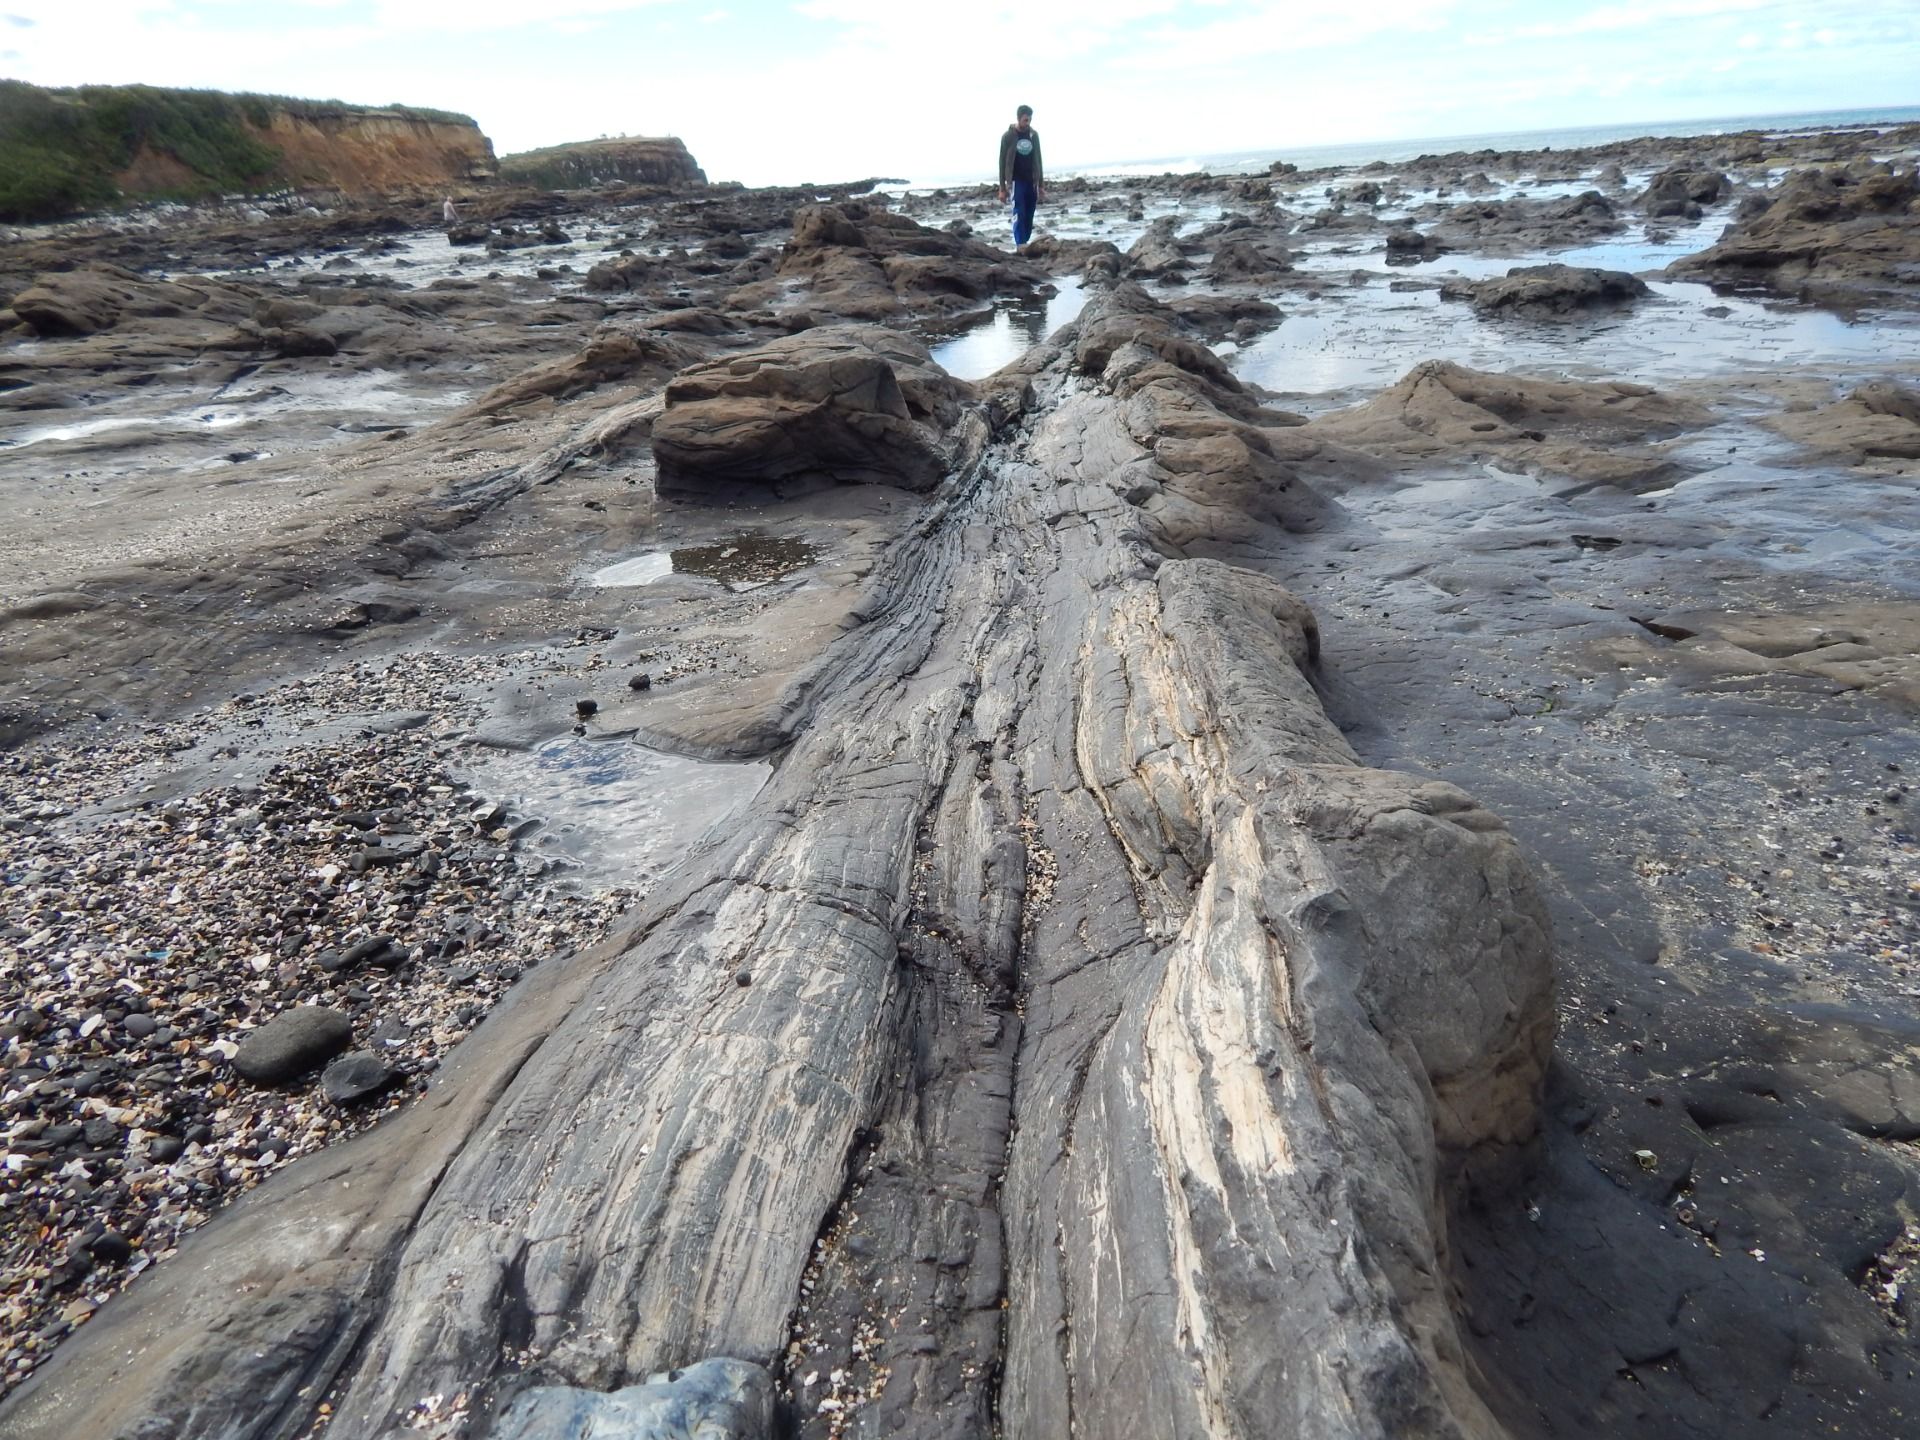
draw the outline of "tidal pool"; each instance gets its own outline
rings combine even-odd
[[[624,740],[563,736],[524,752],[497,752],[473,765],[467,776],[478,793],[503,800],[514,816],[532,816],[544,823],[528,838],[533,848],[561,861],[583,884],[644,889],[677,864],[692,845],[748,804],[772,772],[767,762],[716,763],[689,759]]]
[[[1892,372],[1920,368],[1920,319],[1889,314],[1850,318],[1796,304],[1720,294],[1702,283],[1651,281],[1652,296],[1632,306],[1572,319],[1481,318],[1464,302],[1441,300],[1436,290],[1396,291],[1377,283],[1280,302],[1288,314],[1278,327],[1243,348],[1222,350],[1238,377],[1281,394],[1315,396],[1388,386],[1424,359],[1442,358],[1491,372],[1532,371],[1582,378],[1669,381],[1781,365],[1884,365]],[[1556,256],[1499,261],[1499,275],[1509,267]],[[1448,275],[1442,265],[1423,267],[1423,275]],[[1470,270],[1484,273],[1486,262],[1476,259]]]
[[[991,317],[965,332],[932,348],[933,359],[950,374],[962,379],[976,379],[991,374],[1015,360],[1060,327],[1078,316],[1086,300],[1078,277],[1059,277],[1054,280],[1058,292],[1041,302],[1023,300],[1005,302],[996,307]]]

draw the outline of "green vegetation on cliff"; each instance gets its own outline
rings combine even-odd
[[[184,199],[271,186],[281,181],[279,151],[258,137],[278,112],[315,120],[365,113],[365,109],[337,102],[142,86],[97,86],[52,90],[0,79],[0,221],[24,222],[51,219],[111,204],[121,196],[116,177],[145,153],[168,156],[182,167],[175,182],[148,192]],[[387,110],[416,119],[472,125],[468,116],[392,105]]]

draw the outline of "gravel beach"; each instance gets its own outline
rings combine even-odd
[[[123,1285],[172,1253],[180,1236],[283,1164],[376,1122],[422,1089],[442,1057],[529,966],[600,939],[632,897],[567,883],[560,863],[520,843],[533,824],[455,775],[457,740],[484,709],[464,696],[512,674],[522,659],[424,654],[290,682],[137,735],[91,743],[73,733],[5,756],[0,780],[0,1004],[6,1008],[6,1161],[0,1220],[6,1377],[12,1385]],[[341,1018],[340,1038],[309,1057],[293,1051],[270,1076],[250,1079],[235,1070],[246,1046],[300,1006]],[[251,751],[246,782],[174,788],[183,760],[203,774],[239,761],[248,737],[272,728],[292,733],[265,758]],[[299,733],[325,727],[334,738],[300,744]]]

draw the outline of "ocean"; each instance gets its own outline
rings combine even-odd
[[[1792,114],[1751,115],[1668,122],[1646,122],[1497,133],[1401,139],[1335,145],[1283,146],[1227,152],[1048,166],[1055,179],[1082,176],[1093,178],[1204,171],[1219,174],[1264,172],[1274,161],[1289,161],[1303,170],[1409,160],[1420,155],[1483,150],[1516,151],[1573,149],[1644,137],[1691,136],[1752,130],[1783,132],[1854,126],[1887,126],[1920,122],[1920,106],[1889,106]],[[978,176],[912,183],[911,189],[979,184]]]

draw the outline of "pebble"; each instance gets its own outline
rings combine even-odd
[[[354,1052],[335,1060],[327,1066],[321,1077],[322,1090],[328,1100],[337,1105],[349,1105],[372,1097],[384,1091],[397,1078],[396,1074],[374,1055],[366,1052]]]

